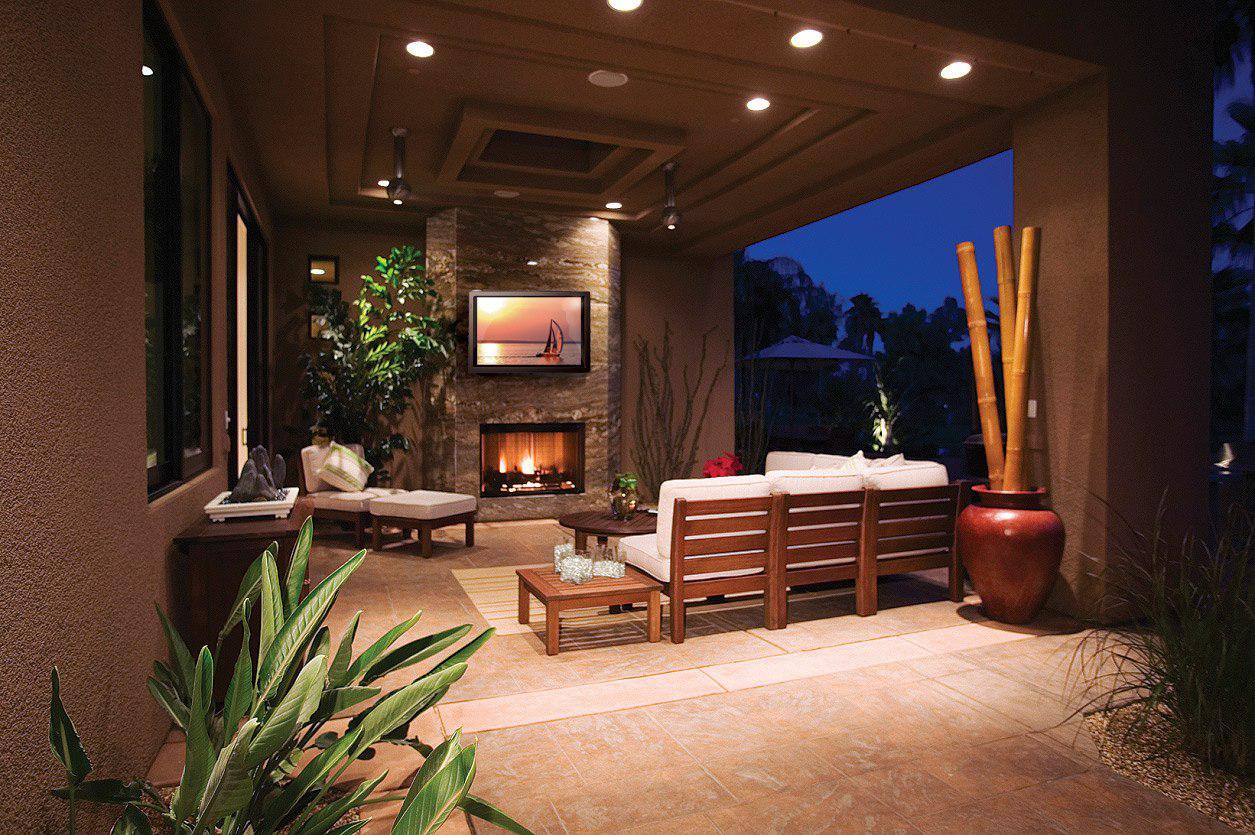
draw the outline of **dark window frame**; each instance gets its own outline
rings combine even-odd
[[[156,114],[160,144],[159,161],[153,172],[153,195],[145,201],[146,239],[150,225],[154,279],[160,290],[160,322],[163,356],[160,393],[148,392],[148,397],[160,396],[162,403],[162,433],[157,464],[146,467],[149,501],[167,493],[211,468],[213,460],[211,286],[212,275],[213,119],[160,10],[151,2],[143,3],[144,36],[152,45],[159,63],[154,69],[162,80]],[[189,91],[204,119],[204,180],[199,214],[202,261],[199,287],[200,325],[197,341],[200,357],[200,447],[194,455],[186,455],[185,421],[186,391],[183,322],[185,294],[183,260],[182,121],[185,91]]]

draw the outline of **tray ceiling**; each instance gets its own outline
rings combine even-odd
[[[626,236],[685,251],[721,254],[1006,148],[1013,112],[1094,72],[1088,64],[830,0],[779,0],[758,5],[732,0],[648,0],[634,13],[616,13],[602,0],[364,0],[355,4],[205,1],[188,11],[199,16],[219,56],[230,99],[260,167],[269,197],[279,214],[340,223],[392,223],[449,205],[488,204],[597,215],[617,220]],[[391,207],[377,181],[391,175],[393,126],[409,128],[405,176],[415,195],[405,206]],[[659,166],[675,158],[682,225],[673,233],[660,227],[663,187]],[[806,51],[788,46],[789,36],[804,25],[824,32],[824,42]],[[977,67],[965,80],[944,82],[937,70],[957,56]],[[592,85],[587,76],[598,69],[625,73],[628,83],[612,89]],[[430,58],[411,57],[404,46],[418,37],[435,47]],[[756,95],[770,99],[769,109],[751,113],[744,103]]]

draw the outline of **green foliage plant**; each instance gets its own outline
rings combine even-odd
[[[1107,603],[1130,618],[1124,624],[1094,630],[1080,646],[1073,661],[1091,693],[1083,709],[1131,708],[1134,715],[1125,732],[1149,740],[1160,739],[1147,729],[1165,722],[1171,734],[1153,745],[1169,745],[1192,754],[1213,767],[1248,778],[1255,770],[1255,575],[1252,515],[1239,506],[1232,510],[1212,546],[1191,537],[1174,546],[1163,533],[1163,508],[1150,535],[1130,534],[1118,546],[1112,564],[1119,586]]]
[[[384,678],[428,660],[457,644],[472,628],[466,624],[397,644],[422,616],[416,613],[355,654],[354,643],[362,612],[357,612],[339,635],[333,635],[324,623],[343,585],[366,558],[365,550],[355,555],[301,597],[314,528],[308,519],[295,545],[286,577],[280,579],[275,542],[248,569],[213,652],[206,645],[194,654],[159,608],[158,615],[168,644],[170,663],[156,660],[147,688],[186,737],[182,776],[169,799],[144,780],[88,779],[92,765],[61,699],[59,672],[53,670],[49,745],[65,771],[66,785],[51,792],[68,802],[70,835],[74,835],[78,803],[111,804],[122,808],[114,833],[151,833],[151,818],[159,821],[159,830],[188,835],[271,835],[350,835],[366,825],[368,817],[342,824],[345,814],[384,802],[402,800],[391,830],[396,835],[433,833],[457,808],[517,834],[529,831],[500,810],[469,792],[475,775],[476,746],[465,744],[459,732],[433,746],[410,735],[410,723],[435,705],[464,674],[469,660],[495,632],[487,629],[404,684],[384,692]],[[408,746],[425,758],[406,791],[375,795],[386,771],[347,790],[331,790],[354,760],[369,760],[379,745]],[[213,699],[214,669],[221,660],[223,642],[238,629],[243,641],[222,703]],[[355,709],[343,733],[325,729],[328,722]],[[257,613],[258,653],[253,656],[249,623]]]
[[[376,260],[375,275],[364,275],[357,298],[346,303],[337,288],[311,284],[310,313],[326,322],[318,350],[306,356],[302,393],[314,416],[315,426],[340,443],[363,443],[367,460],[385,475],[385,465],[394,453],[411,449],[411,439],[392,429],[413,398],[415,383],[448,361],[453,345],[453,321],[436,315],[440,299],[433,280],[426,275],[423,252],[409,245],[394,248]]]

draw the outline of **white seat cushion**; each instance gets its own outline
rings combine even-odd
[[[875,468],[864,472],[865,487],[884,490],[893,489],[946,486],[949,482],[948,473],[944,465],[936,462],[909,462],[900,465]]]
[[[306,493],[312,494],[337,489],[321,479],[318,474],[331,450],[331,443],[323,446],[311,445],[301,449],[301,460]],[[360,456],[364,456],[364,450],[361,444],[346,444],[348,448]]]
[[[657,550],[660,556],[669,559],[674,506],[675,499],[698,500],[766,497],[771,495],[770,483],[764,475],[744,475],[712,478],[671,480],[663,482],[659,490],[657,535]],[[740,514],[718,514],[718,516],[731,516]],[[762,529],[766,529],[766,514]]]
[[[643,534],[620,538],[618,542],[627,563],[660,581],[665,583],[670,581],[670,560],[661,556],[658,551],[656,537],[652,534]],[[742,569],[724,572],[708,573],[685,577],[687,581],[737,576],[758,573],[760,569]]]
[[[444,492],[423,490],[415,490],[373,499],[370,504],[370,511],[375,515],[396,517],[421,521],[441,518],[475,511],[477,507],[477,498],[468,495]]]
[[[789,470],[768,472],[766,476],[774,492],[797,494],[856,491],[864,489],[864,477],[856,472],[850,472],[842,468],[832,469]]]
[[[765,470],[769,472],[775,470],[794,470],[809,469],[813,467],[816,456],[814,453],[804,452],[774,451],[767,454],[765,462]]]
[[[331,489],[310,494],[315,509],[337,510],[355,512],[369,511],[371,501],[377,498],[403,492],[402,490],[393,488],[369,488],[359,492],[348,492]]]

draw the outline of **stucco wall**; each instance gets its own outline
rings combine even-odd
[[[64,824],[64,803],[47,798],[47,789],[60,784],[47,741],[49,670],[55,663],[61,670],[65,700],[100,776],[142,776],[169,726],[143,685],[152,660],[165,654],[152,606],[169,602],[168,556],[173,535],[199,516],[202,504],[225,484],[225,329],[213,329],[214,468],[150,505],[146,485],[141,58],[141,14],[139,2],[52,0],[44,4],[0,2],[0,218],[0,273],[5,297],[0,312],[0,438],[6,451],[5,507],[0,516],[0,663],[0,697],[6,719],[0,725],[0,832],[58,831]],[[212,67],[197,61],[196,35],[172,21],[214,118],[212,320],[224,322],[225,160],[233,139]],[[105,831],[108,826],[89,818],[82,831]],[[240,154],[231,155],[245,177],[251,169]]]
[[[1043,233],[1033,349],[1036,362],[1029,393],[1038,403],[1037,417],[1029,421],[1030,462],[1037,483],[1049,488],[1053,506],[1064,520],[1069,536],[1053,605],[1064,610],[1080,610],[1094,606],[1104,593],[1102,579],[1095,569],[1105,555],[1108,517],[1101,499],[1107,497],[1109,425],[1107,410],[1109,365],[1107,311],[1109,305],[1107,232],[1108,228],[1107,90],[1103,79],[1096,79],[1055,98],[1021,117],[1014,128],[1014,175],[1016,236],[1023,225],[1041,226]]]
[[[733,370],[733,256],[714,258],[682,258],[647,254],[626,246],[623,255],[624,336],[623,341],[623,413],[622,458],[625,468],[637,469],[634,438],[640,381],[639,340],[645,338],[658,349],[666,325],[671,329],[675,366],[673,370],[675,386],[680,387],[684,363],[691,366],[691,373],[696,373],[702,335],[709,331],[707,368],[711,371],[726,359],[727,365],[714,388],[707,417],[701,428],[695,472],[676,475],[699,475],[702,461],[734,449],[735,436]]]

